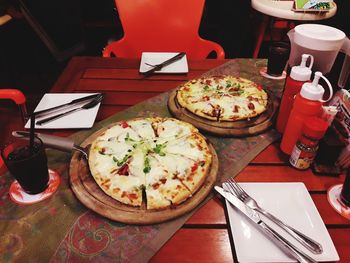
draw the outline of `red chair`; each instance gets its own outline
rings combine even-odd
[[[128,1],[122,0],[115,0],[117,8],[124,32],[123,38],[107,45],[103,51],[103,57],[111,57],[112,55],[124,58],[140,58],[143,52],[178,52],[182,51],[186,52],[187,57],[191,59],[200,59],[207,58],[212,51],[216,52],[217,59],[224,59],[225,55],[223,48],[218,43],[203,39],[199,36],[198,31],[203,11],[205,0],[178,0],[174,1],[164,0],[132,0]]]
[[[6,99],[14,101],[19,107],[21,114],[22,120],[20,123],[21,128],[22,128],[26,120],[27,114],[26,103],[26,99],[24,95],[20,90],[14,89],[0,89],[0,100],[2,99]],[[3,145],[8,139],[8,137],[11,131],[14,130],[18,129],[18,121],[16,122],[12,117],[12,114],[8,114],[11,115],[6,118],[11,120],[5,125],[3,126],[1,123],[0,127],[2,127],[0,134],[0,141],[1,141]],[[0,155],[0,171],[3,171],[4,167],[3,161]]]
[[[26,100],[25,96],[20,90],[14,89],[0,89],[0,99],[8,99],[13,101],[19,106],[21,114],[22,120],[24,122],[26,121],[27,113],[26,104]]]

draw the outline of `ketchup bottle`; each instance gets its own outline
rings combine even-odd
[[[297,94],[287,123],[280,147],[283,152],[289,155],[292,153],[293,148],[301,134],[302,127],[305,120],[310,117],[315,117],[319,116],[322,112],[322,104],[327,101],[332,97],[333,93],[332,87],[329,81],[323,76],[321,72],[316,72],[314,79],[312,83],[304,83],[301,90],[299,94]],[[321,77],[325,80],[330,90],[329,94],[329,98],[326,100],[322,100],[324,92],[324,88],[318,84],[319,80]]]
[[[276,124],[276,128],[278,132],[283,133],[285,129],[289,116],[293,106],[295,95],[299,93],[304,83],[310,80],[312,72],[311,69],[313,65],[314,59],[312,55],[307,54],[302,55],[301,65],[292,67],[291,71],[290,76],[287,77],[278,115]],[[310,64],[307,68],[306,63],[308,58],[310,58]]]

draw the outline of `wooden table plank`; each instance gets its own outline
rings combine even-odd
[[[335,246],[340,257],[340,263],[348,263],[350,262],[349,243],[350,233],[350,229],[348,228],[345,229],[341,228],[333,228],[328,230]]]
[[[209,262],[216,263],[233,262],[233,258],[228,233],[226,229],[180,229],[155,255],[150,262],[170,263],[173,262]]]
[[[139,92],[156,92],[161,93],[165,91],[168,91],[175,88],[187,80],[170,80],[172,81],[164,80],[156,81],[156,82],[148,80],[131,83],[127,80],[121,79],[105,79],[101,80],[91,79],[81,79],[78,86],[75,89],[75,91],[94,91],[98,90],[101,92],[107,92],[112,91],[116,92],[121,91],[127,91],[132,93]]]
[[[223,204],[219,198],[214,198],[210,200],[193,215],[186,223],[186,225],[226,225],[226,221],[224,208]]]
[[[313,174],[310,168],[305,171],[297,170],[291,167],[287,166],[267,166],[255,165],[249,165],[243,169],[237,178],[237,181],[242,182],[303,182],[309,191],[327,191],[332,185],[343,183],[344,179],[344,173],[338,177],[332,177],[324,176],[320,177]]]
[[[350,227],[350,220],[348,220],[341,216],[334,210],[330,204],[327,199],[327,194],[324,194],[312,193],[311,196],[323,220],[326,225],[340,225],[348,227]],[[350,235],[349,237],[349,242],[350,240]]]

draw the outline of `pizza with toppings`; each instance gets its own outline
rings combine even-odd
[[[223,75],[196,79],[189,81],[179,87],[176,96],[177,102],[184,108],[196,115],[210,120],[219,121],[233,121],[249,119],[258,115],[266,111],[267,107],[268,97],[267,93],[263,90],[261,86],[249,80],[243,78]]]
[[[193,125],[171,118],[157,118],[134,119],[119,122],[111,126],[96,138],[92,143],[89,154],[89,165],[91,173],[97,183],[106,194],[124,204],[137,207],[146,202],[146,209],[161,209],[180,204],[192,196],[201,187],[209,172],[212,161],[212,154],[205,139]]]

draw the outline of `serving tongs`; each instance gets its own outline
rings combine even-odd
[[[87,161],[88,157],[88,150],[89,146],[85,147],[82,147],[74,143],[74,141],[69,138],[62,137],[45,134],[39,133],[35,133],[35,136],[42,140],[43,143],[46,148],[51,148],[62,151],[70,153],[74,150],[80,152]],[[12,136],[19,138],[26,139],[24,140],[29,140],[30,133],[26,131],[12,131]]]

